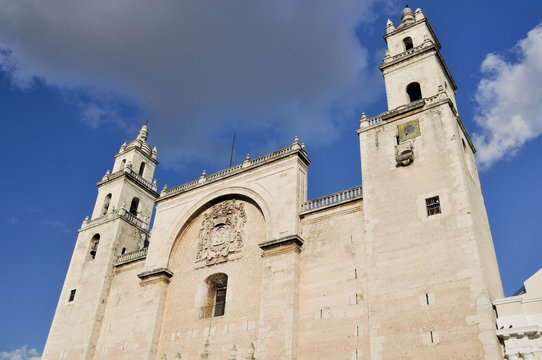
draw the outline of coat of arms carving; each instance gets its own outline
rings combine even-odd
[[[243,203],[232,200],[227,200],[213,206],[209,212],[204,213],[197,240],[198,241],[196,259],[196,263],[201,266],[206,265],[211,265],[240,257],[239,252],[243,246],[244,228],[247,218]]]

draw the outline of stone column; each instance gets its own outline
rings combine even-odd
[[[256,346],[256,358],[261,359],[275,360],[284,359],[291,360],[297,357],[296,352],[298,323],[299,257],[303,243],[302,239],[295,235],[260,243],[260,247],[263,251],[263,269],[261,299],[259,329],[258,342]]]
[[[158,347],[167,291],[167,287],[173,274],[169,269],[163,268],[147,271],[137,275],[141,279],[139,297],[139,301],[134,315],[136,319],[133,331],[132,330],[133,337],[131,342],[133,345],[130,352],[133,358],[148,360],[154,360],[158,357],[157,354]]]

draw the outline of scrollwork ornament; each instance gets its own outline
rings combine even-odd
[[[244,208],[244,203],[233,200],[227,200],[213,206],[208,212],[204,213],[197,240],[198,246],[196,257],[196,263],[204,262],[208,265],[230,260],[233,254],[240,252],[244,244],[244,226],[247,221],[246,212]]]

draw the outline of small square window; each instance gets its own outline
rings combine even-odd
[[[69,302],[72,302],[74,300],[76,291],[77,290],[73,289],[70,291]]]
[[[434,196],[436,197],[426,198],[427,215],[430,216],[438,214],[442,213],[441,212],[439,196]]]

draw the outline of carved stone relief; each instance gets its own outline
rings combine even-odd
[[[244,225],[247,221],[247,218],[243,203],[232,200],[227,200],[213,206],[209,211],[203,214],[203,218],[197,240],[198,244],[196,258],[196,267],[207,265],[211,265],[234,259],[240,257],[240,252],[243,246],[244,230]]]

